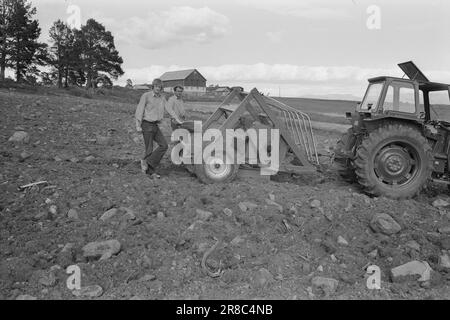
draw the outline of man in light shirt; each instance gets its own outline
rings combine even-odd
[[[173,96],[169,98],[167,105],[167,109],[172,111],[173,114],[177,115],[178,119],[185,121],[186,119],[186,114],[184,102],[183,97],[184,88],[181,86],[177,86],[172,90],[174,90],[174,94]],[[173,117],[171,119],[171,126],[173,131],[174,131],[179,128],[179,124],[176,119]]]
[[[135,116],[136,120],[136,130],[143,133],[145,145],[145,155],[141,162],[141,169],[151,177],[159,177],[155,171],[162,158],[168,149],[168,145],[159,127],[160,122],[164,117],[164,111],[166,110],[176,123],[181,124],[182,122],[175,113],[167,108],[167,102],[163,93],[163,82],[159,79],[155,79],[152,84],[153,89],[142,96],[136,110]],[[157,143],[158,147],[153,151],[153,140]]]

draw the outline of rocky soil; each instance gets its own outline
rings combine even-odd
[[[230,184],[209,186],[202,184],[187,171],[172,164],[168,153],[163,161],[160,180],[151,180],[140,172],[138,160],[142,152],[142,137],[134,131],[133,116],[136,104],[56,95],[34,95],[0,90],[0,299],[328,299],[450,299],[450,201],[446,189],[430,186],[416,199],[401,201],[367,197],[357,186],[342,182],[330,166],[330,150],[338,138],[334,133],[318,132],[322,165],[319,172],[312,176],[279,175],[266,182],[239,179]],[[366,267],[377,265],[381,271],[381,290],[368,290]],[[66,268],[74,265],[81,269],[81,290],[68,290]],[[191,112],[191,118],[204,119],[208,114]],[[46,183],[22,188],[28,184],[41,181]],[[164,132],[169,135],[170,131],[166,122]]]

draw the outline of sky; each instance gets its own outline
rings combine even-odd
[[[123,68],[126,73],[116,83],[123,86],[129,78],[136,84],[148,83],[166,71],[196,68],[207,78],[207,85],[218,85],[243,86],[247,91],[255,87],[273,96],[312,97],[351,96],[360,97],[364,94],[368,78],[383,75],[403,76],[396,63],[413,60],[432,81],[450,82],[450,0],[290,0],[126,0],[32,0],[42,29],[42,41],[48,41],[48,30],[54,21],[61,18],[76,26],[78,16],[83,25],[88,18],[94,18],[112,32],[115,38],[116,46],[124,60]]]

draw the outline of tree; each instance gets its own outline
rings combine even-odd
[[[57,20],[52,26],[49,33],[51,41],[51,45],[49,49],[49,63],[52,67],[57,79],[58,88],[62,88],[64,80],[64,88],[69,86],[70,73],[80,67],[80,54],[76,48],[75,33],[67,24],[60,20]]]
[[[9,47],[8,36],[10,33],[11,22],[14,0],[0,0],[0,81],[5,81],[5,73],[6,71],[9,52]]]
[[[86,85],[87,89],[96,88],[98,84],[98,79],[106,80],[105,75],[110,81],[110,78],[117,80],[119,76],[123,75],[124,73],[121,67],[123,60],[116,49],[114,42],[114,38],[110,32],[106,30],[104,26],[93,19],[89,19],[84,27],[83,25],[80,31],[76,31],[76,38],[77,46],[81,51],[80,59],[83,73],[86,79]]]
[[[4,67],[12,67],[15,71],[16,81],[19,82],[26,78],[34,76],[38,71],[36,65],[44,65],[47,59],[46,54],[46,45],[38,42],[41,31],[38,21],[32,18],[36,13],[36,8],[32,7],[26,0],[18,0],[12,1],[12,6],[9,0],[5,0],[8,10],[6,16],[6,27],[5,56],[5,62]],[[5,40],[5,35],[2,36]]]

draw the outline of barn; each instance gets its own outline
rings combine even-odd
[[[164,91],[168,92],[172,92],[173,88],[178,85],[183,86],[186,93],[195,94],[202,94],[206,93],[206,78],[202,76],[198,70],[194,69],[190,69],[188,70],[184,70],[167,72],[163,74],[160,78],[163,82],[164,87]]]

